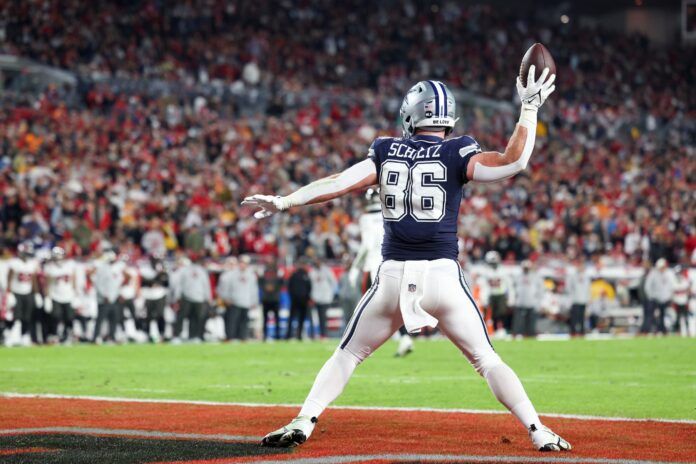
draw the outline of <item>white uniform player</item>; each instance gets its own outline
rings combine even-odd
[[[689,278],[688,269],[684,269],[679,266],[674,270],[675,279],[674,283],[672,300],[677,314],[677,323],[682,337],[689,337],[694,328],[690,327],[693,323],[690,311],[689,304],[691,296],[691,288],[692,284]]]
[[[71,332],[74,318],[74,302],[76,298],[76,267],[73,261],[64,259],[66,254],[63,249],[59,247],[55,247],[52,251],[52,260],[46,263],[44,267],[44,273],[46,277],[48,286],[47,299],[44,306],[51,306],[51,315],[56,323],[63,323],[63,332],[61,336],[61,342],[67,342]]]
[[[80,331],[79,335],[82,340],[86,340],[89,332],[91,331],[91,323],[97,315],[97,301],[96,290],[90,280],[90,276],[94,271],[94,261],[74,261],[76,282],[75,316],[76,321],[79,323]]]
[[[37,344],[36,322],[41,322],[35,293],[40,265],[38,261],[31,257],[32,251],[28,245],[21,244],[18,248],[19,256],[9,260],[8,264],[7,289],[13,296],[14,304],[13,313],[14,321],[21,324],[22,344],[26,345],[30,344],[30,340]]]
[[[134,339],[139,335],[135,332],[142,330],[142,324],[145,318],[143,314],[137,314],[136,305],[136,300],[139,296],[140,290],[140,278],[138,268],[129,264],[127,256],[123,256],[120,260],[124,275],[124,281],[120,289],[120,303],[121,307],[119,311],[120,323],[121,328],[129,339]],[[127,319],[129,315],[130,320]]]
[[[377,277],[377,273],[382,262],[382,247],[384,236],[384,224],[379,193],[373,189],[369,189],[366,196],[371,201],[368,205],[365,212],[359,217],[359,224],[361,235],[361,245],[357,256],[353,265],[361,268],[361,272],[369,276],[369,284],[371,285]],[[399,344],[395,356],[398,357],[403,357],[409,354],[413,351],[414,345],[413,340],[403,325],[399,330]]]
[[[504,338],[507,334],[506,328],[510,328],[511,322],[511,313],[509,308],[509,304],[512,296],[513,283],[510,277],[500,266],[500,255],[495,251],[489,251],[484,258],[489,266],[484,274],[485,289],[487,305],[490,310],[496,337]]]
[[[141,278],[141,292],[144,302],[146,314],[145,322],[142,328],[148,336],[151,334],[151,325],[152,321],[156,322],[158,330],[158,336],[151,336],[151,341],[157,341],[165,337],[165,310],[169,281],[169,277],[162,262],[158,259],[152,257],[140,263],[139,270]]]
[[[368,205],[365,212],[359,217],[359,226],[361,237],[361,244],[353,265],[361,271],[368,274],[370,278],[370,284],[376,278],[379,267],[382,261],[382,246],[384,235],[384,228],[381,207],[377,191],[368,192],[371,201]],[[378,202],[373,202],[374,198]]]
[[[457,225],[463,185],[468,182],[493,182],[509,178],[526,167],[535,142],[537,110],[553,90],[554,75],[548,79],[547,68],[536,81],[532,65],[526,88],[518,78],[518,92],[522,101],[520,120],[504,153],[482,152],[475,140],[468,136],[444,140],[455,124],[455,101],[451,93],[441,82],[421,81],[406,94],[401,110],[404,138],[378,138],[370,148],[368,158],[339,174],[319,180],[285,197],[261,195],[248,196],[242,204],[261,208],[254,217],[261,218],[292,207],[328,201],[352,191],[379,185],[385,234],[382,250],[383,261],[373,284],[360,301],[337,349],[320,371],[298,417],[285,426],[267,435],[261,443],[266,446],[287,447],[303,443],[313,432],[318,416],[341,393],[357,366],[378,348],[403,324],[409,332],[438,325],[441,330],[462,352],[485,379],[497,399],[511,411],[527,430],[534,446],[541,451],[570,450],[569,444],[542,424],[518,377],[501,359],[491,345],[485,325],[458,263]]]

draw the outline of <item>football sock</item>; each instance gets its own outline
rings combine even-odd
[[[527,429],[533,424],[541,425],[537,412],[528,397],[518,377],[510,367],[502,363],[487,371],[485,376],[490,388],[498,400],[511,411],[511,412]]]
[[[314,417],[318,417],[328,405],[336,399],[341,393],[351,377],[353,372],[359,363],[358,359],[346,351],[339,349],[338,348],[326,362],[318,374],[307,398],[304,403],[299,415]]]

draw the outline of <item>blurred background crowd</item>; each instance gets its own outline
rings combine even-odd
[[[538,264],[592,258],[603,266],[648,266],[663,257],[669,265],[688,267],[696,262],[696,91],[696,52],[673,39],[665,43],[555,13],[512,15],[492,4],[451,2],[285,1],[226,2],[221,0],[129,1],[30,0],[0,4],[0,56],[21,58],[69,73],[70,82],[39,82],[26,72],[3,72],[0,111],[0,248],[5,257],[15,256],[18,245],[28,243],[39,256],[60,245],[68,257],[88,261],[112,249],[132,263],[148,258],[176,260],[185,255],[213,264],[244,254],[256,262],[293,266],[304,258],[345,268],[360,247],[358,220],[366,201],[358,195],[257,222],[238,203],[251,193],[287,193],[312,180],[339,171],[364,158],[374,136],[398,134],[398,110],[403,92],[422,78],[441,79],[457,92],[459,118],[456,134],[470,133],[485,149],[502,150],[517,120],[514,84],[521,56],[535,40],[547,44],[558,65],[557,91],[541,112],[536,147],[528,171],[500,185],[465,187],[459,226],[461,260],[475,263],[494,250],[506,264],[529,259]]]

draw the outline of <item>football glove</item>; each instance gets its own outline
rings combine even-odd
[[[283,198],[279,196],[263,195],[257,194],[245,198],[242,202],[242,205],[251,207],[260,208],[260,210],[254,213],[254,217],[258,219],[262,219],[270,216],[280,211],[287,209],[287,206],[283,200]]]
[[[548,97],[555,89],[554,81],[557,75],[554,74],[547,78],[549,72],[549,68],[545,68],[538,80],[535,81],[535,65],[530,65],[526,88],[522,83],[518,75],[516,85],[518,94],[522,103],[523,107],[536,109],[537,110],[541,107]]]

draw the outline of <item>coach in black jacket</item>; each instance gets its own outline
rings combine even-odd
[[[304,322],[308,315],[310,316],[310,327],[312,327],[311,320],[311,313],[308,314],[308,309],[310,305],[311,286],[311,282],[306,268],[307,264],[305,260],[300,260],[298,266],[289,279],[288,284],[288,292],[291,300],[290,317],[288,321],[288,328],[286,334],[286,340],[291,337],[293,320],[297,320],[297,339],[301,341]],[[314,336],[314,330],[312,330],[312,336]]]

